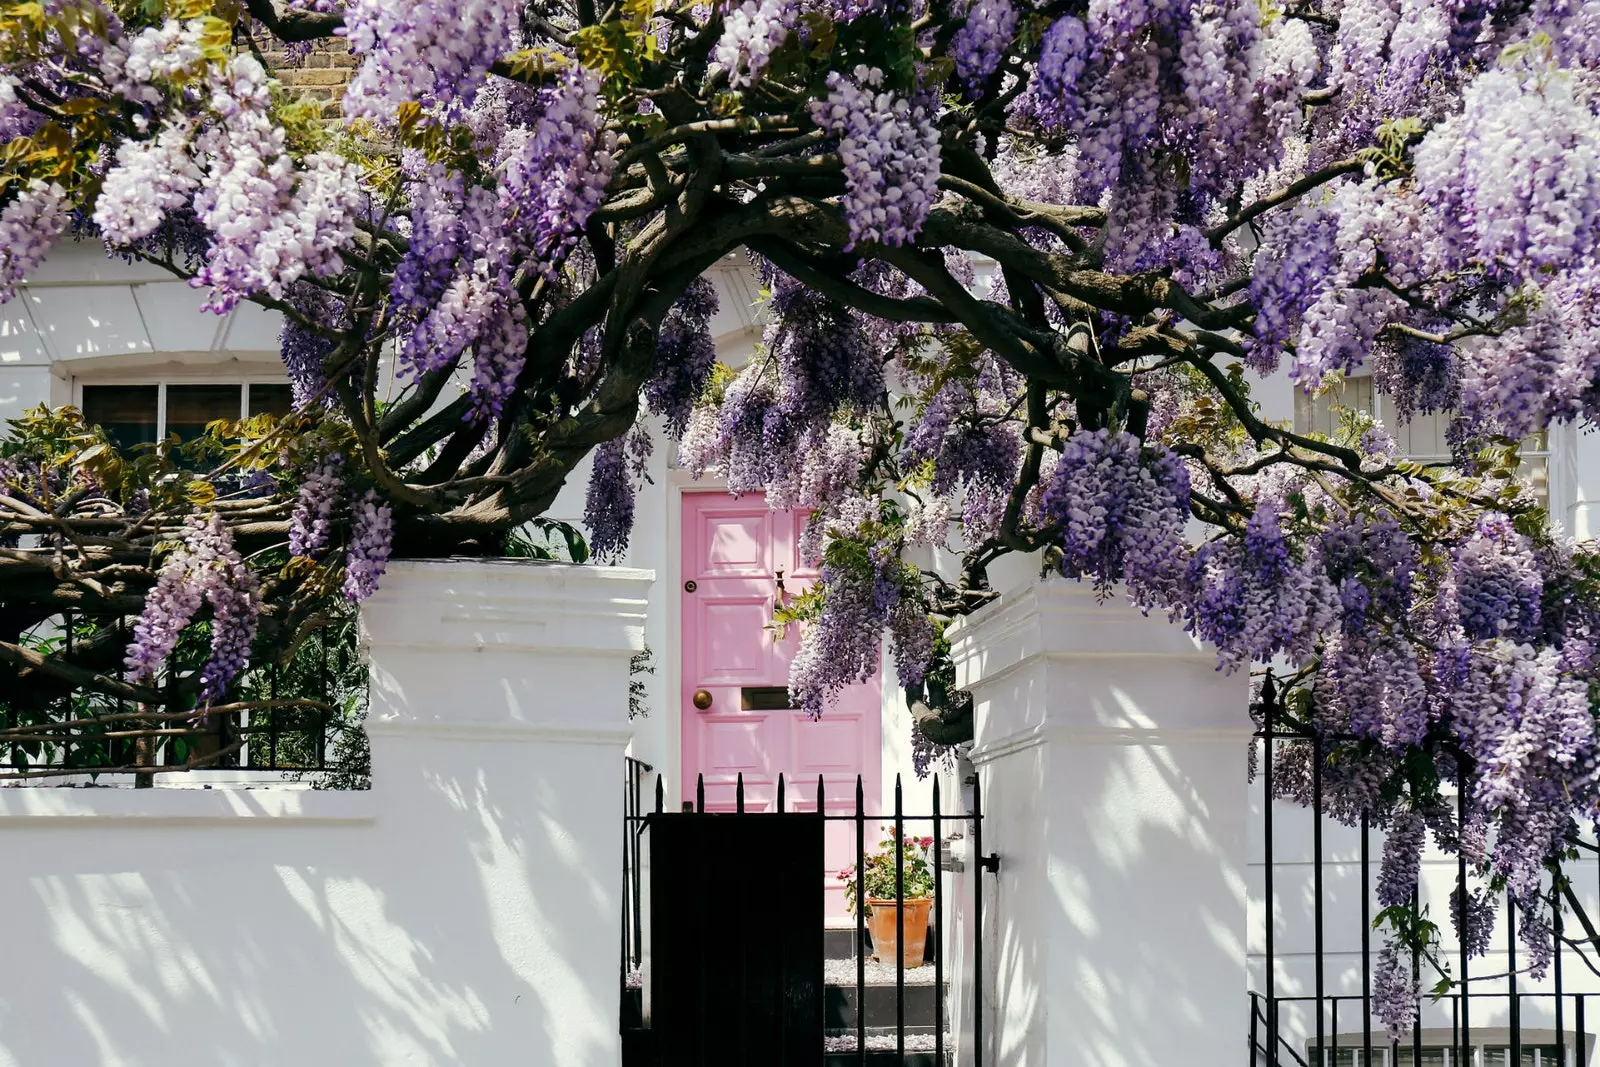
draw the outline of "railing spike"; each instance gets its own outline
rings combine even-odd
[[[696,799],[696,813],[703,813],[705,809],[705,787],[703,772],[697,776]]]
[[[777,813],[785,813],[785,780],[784,775],[781,771],[777,779],[776,802]]]
[[[736,812],[743,815],[745,808],[745,795],[742,771],[738,773],[736,783]]]

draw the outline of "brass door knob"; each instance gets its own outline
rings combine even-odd
[[[711,707],[713,700],[711,693],[707,690],[703,689],[697,689],[693,694],[692,701],[695,707],[700,710],[705,710]]]

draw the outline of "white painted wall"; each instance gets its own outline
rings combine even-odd
[[[619,836],[628,657],[641,645],[648,573],[530,563],[396,563],[362,615],[371,656],[373,788],[369,793],[190,789],[0,789],[0,913],[4,915],[6,965],[0,978],[0,1066],[195,1067],[470,1065],[613,1067],[618,1061]]]
[[[1245,1003],[1246,841],[1243,753],[1249,730],[1246,677],[1216,672],[1214,654],[1160,616],[1145,616],[1121,601],[1098,602],[1091,587],[1053,577],[1021,587],[956,624],[952,639],[958,682],[974,693],[977,737],[972,754],[983,788],[983,852],[996,851],[1001,865],[985,902],[985,1062],[1017,1067],[1131,1067],[1170,1063],[1217,1067],[1238,1063]]]

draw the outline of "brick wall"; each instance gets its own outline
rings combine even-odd
[[[348,42],[341,38],[331,38],[315,42],[309,53],[289,53],[280,49],[263,51],[275,75],[288,87],[299,95],[325,102],[322,109],[331,116],[337,112],[347,84],[360,60],[349,52]]]

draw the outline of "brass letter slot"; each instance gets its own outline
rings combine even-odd
[[[766,711],[789,710],[796,707],[790,698],[787,688],[783,686],[769,686],[765,687],[741,687],[741,709]]]

